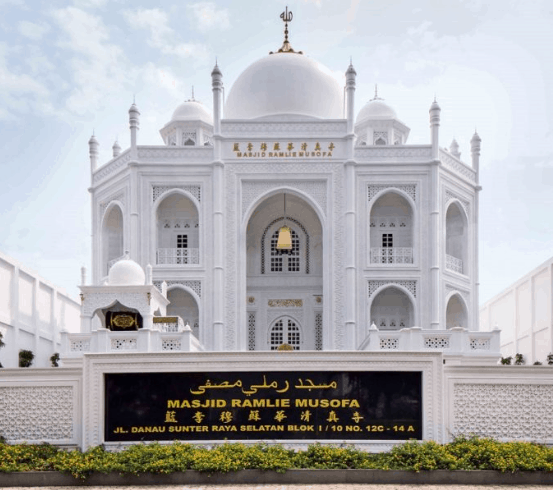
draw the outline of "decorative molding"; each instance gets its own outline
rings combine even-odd
[[[325,173],[332,175],[333,209],[333,215],[327,218],[333,222],[334,226],[332,238],[333,242],[333,250],[330,275],[333,289],[333,317],[328,319],[332,329],[330,348],[341,349],[345,347],[344,294],[344,221],[343,217],[344,213],[343,184],[344,175],[342,163],[317,163],[272,162],[253,165],[242,163],[227,163],[224,167],[225,196],[226,200],[225,227],[226,231],[225,240],[226,248],[225,267],[225,307],[227,314],[224,332],[225,337],[224,342],[225,349],[231,351],[236,349],[238,335],[237,331],[238,305],[237,299],[238,263],[237,238],[238,220],[241,219],[241,212],[236,213],[240,208],[237,198],[237,190],[240,184],[240,176],[245,174],[263,176],[270,173],[278,172],[284,175],[292,173],[316,174]]]
[[[452,427],[453,435],[474,435],[498,439],[519,440],[530,440],[540,442],[553,441],[553,433],[553,385],[547,384],[514,384],[498,383],[494,384],[472,383],[455,383],[453,389],[453,416]]]
[[[404,192],[412,198],[414,202],[417,202],[417,188],[416,184],[369,184],[367,187],[367,192],[368,202],[370,203],[377,194],[383,190],[392,189],[396,189],[400,190]]]
[[[305,134],[311,134],[313,135],[335,133],[344,133],[348,130],[345,122],[289,122],[289,121],[265,123],[261,122],[228,122],[222,121],[222,130],[225,135],[240,134],[266,134],[277,135],[288,134],[292,135]]]
[[[73,403],[74,397],[74,388],[70,386],[18,386],[14,387],[0,387],[0,434],[8,441],[60,441],[74,438],[74,432],[77,421],[73,421],[74,409]]]
[[[304,339],[304,312],[303,308],[291,310],[286,308],[286,309],[281,307],[276,309],[267,309],[267,332],[270,333],[270,329],[274,326],[273,323],[279,318],[285,316],[290,318],[297,323],[298,328],[302,334],[302,344]]]
[[[431,146],[415,146],[395,145],[390,147],[376,146],[356,146],[354,150],[354,158],[361,164],[363,160],[390,161],[405,162],[412,163],[427,162],[432,159],[432,150]]]
[[[101,308],[105,308],[117,301],[126,307],[135,309],[142,315],[150,315],[150,309],[149,302],[146,293],[89,293],[83,296],[84,298],[82,305],[82,315],[86,317],[91,317],[95,311]]]
[[[371,298],[376,291],[381,287],[387,285],[398,285],[403,287],[409,291],[416,299],[417,295],[417,280],[367,280],[368,290],[368,297]]]
[[[471,167],[454,157],[448,152],[440,148],[439,156],[442,163],[445,167],[457,174],[474,183],[476,182],[476,173]]]
[[[285,187],[298,190],[312,197],[315,202],[319,205],[325,217],[327,213],[327,189],[326,181],[316,180],[309,181],[295,180],[285,180],[281,181],[242,181],[242,219],[250,205],[261,195],[273,189],[278,189]]]
[[[201,202],[201,185],[197,185],[191,184],[193,185],[152,185],[152,201],[155,203],[160,196],[166,192],[170,190],[177,189],[183,190],[189,193],[199,202]]]
[[[447,209],[448,205],[451,200],[455,199],[459,201],[464,209],[465,213],[470,220],[470,204],[467,200],[460,197],[449,189],[446,189],[444,199],[444,213]]]
[[[131,159],[130,149],[124,152],[114,159],[98,169],[93,175],[92,181],[94,185],[102,181],[107,177],[115,173],[126,165]]]
[[[467,304],[467,307],[470,303],[470,295],[469,291],[465,290],[462,289],[457,286],[451,284],[447,284],[445,285],[446,291],[446,295],[445,293],[446,298],[451,292],[454,292],[460,294],[463,298]]]
[[[105,200],[101,202],[100,206],[101,212],[100,214],[102,218],[104,217],[106,210],[111,203],[115,201],[118,201],[126,207],[126,193],[123,189],[121,191]]]
[[[146,147],[138,148],[138,159],[147,161],[142,163],[204,163],[213,161],[213,147],[209,146],[201,147],[188,147],[160,146],[158,147]]]
[[[271,307],[303,307],[303,300],[299,299],[269,299],[268,302],[268,306]]]
[[[196,294],[200,299],[202,295],[202,287],[201,280],[170,280],[166,281],[168,290],[172,286],[180,285],[187,287],[196,293]],[[153,281],[153,285],[161,292],[162,291],[161,286],[164,281]]]

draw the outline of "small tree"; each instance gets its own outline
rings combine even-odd
[[[502,357],[500,362],[501,362],[502,365],[511,365],[512,361],[512,356],[507,356],[509,357]]]
[[[19,353],[19,367],[30,367],[32,364],[34,357],[35,357],[33,352],[29,350],[20,350]]]
[[[59,367],[59,362],[60,358],[59,353],[54,353],[50,358],[51,363],[52,367]]]
[[[518,353],[515,356],[515,360],[514,364],[517,365],[523,365],[525,364],[525,360],[523,355]]]

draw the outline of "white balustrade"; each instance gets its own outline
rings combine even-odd
[[[383,247],[381,248],[371,248],[371,264],[413,264],[413,248],[409,247]]]
[[[157,251],[156,263],[159,265],[176,265],[199,264],[199,248],[158,248]]]
[[[446,269],[452,271],[462,274],[463,274],[463,262],[462,260],[452,256],[446,254]]]
[[[494,364],[498,361],[501,355],[500,350],[500,330],[495,330],[490,332],[470,331],[461,327],[456,327],[449,329],[422,329],[418,327],[405,328],[394,332],[387,330],[381,331],[374,324],[367,332],[366,339],[359,345],[359,350],[370,351],[385,351],[394,350],[416,352],[441,352],[445,355],[470,358],[480,358],[480,363],[485,356],[487,362]]]

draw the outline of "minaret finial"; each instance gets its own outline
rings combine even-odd
[[[373,99],[371,99],[371,101],[378,100],[384,100],[378,96],[378,86],[379,85],[375,84],[375,94]]]
[[[285,28],[284,35],[285,33],[284,41],[282,47],[278,51],[278,53],[292,53],[303,54],[302,51],[294,51],[289,42],[288,37],[288,23],[292,21],[293,17],[292,11],[288,11],[287,5],[285,11],[281,13],[280,17],[285,24]],[[268,54],[274,54],[272,51]]]
[[[133,94],[133,104],[137,103],[136,102],[136,94]]]

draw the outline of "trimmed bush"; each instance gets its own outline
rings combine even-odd
[[[390,452],[373,454],[348,446],[314,444],[302,451],[289,450],[280,445],[227,443],[209,448],[179,442],[163,445],[158,443],[133,445],[119,452],[109,452],[100,447],[94,447],[85,452],[60,450],[50,445],[8,445],[0,442],[0,472],[41,471],[58,471],[70,474],[77,478],[85,479],[93,472],[108,473],[113,472],[136,475],[145,473],[162,474],[192,470],[211,473],[256,469],[284,472],[289,469],[303,468],[310,469],[369,469],[422,471],[435,470],[498,470],[504,472],[527,471],[553,471],[553,448],[526,442],[512,442],[502,443],[492,439],[459,437],[449,444],[441,445],[431,441],[410,441],[394,447]]]

